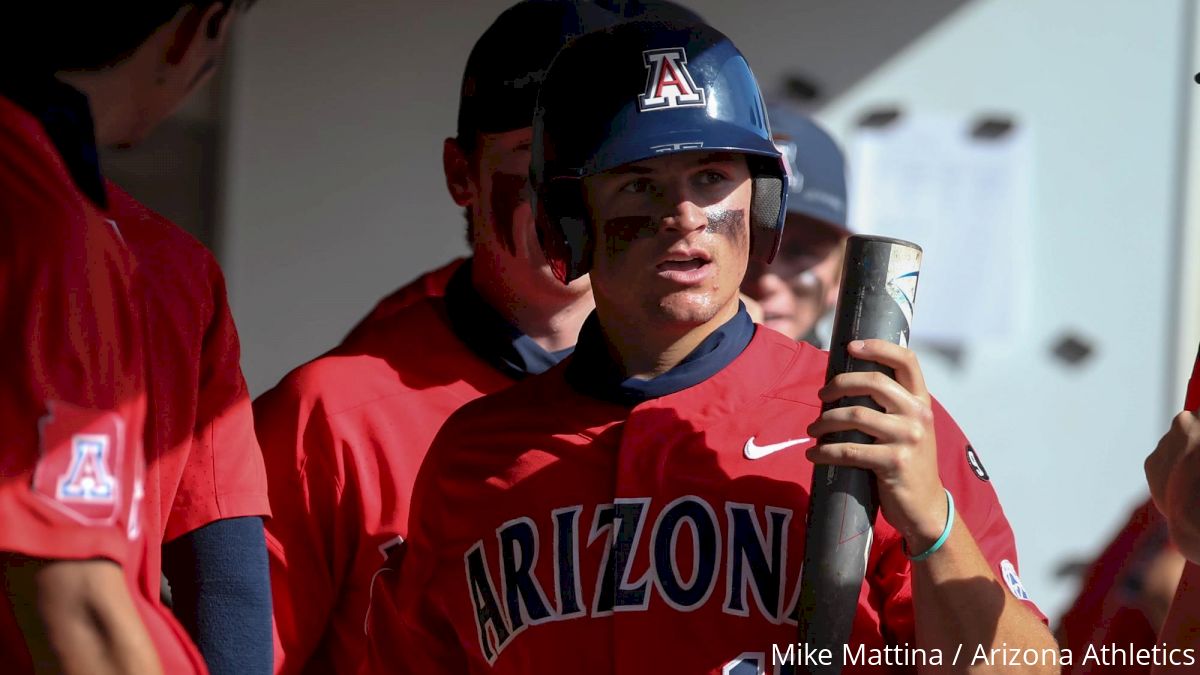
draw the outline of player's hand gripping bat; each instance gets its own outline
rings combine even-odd
[[[835,675],[842,671],[844,647],[849,639],[864,577],[878,506],[874,477],[868,470],[819,464],[814,469],[807,520],[807,532],[799,605],[799,642],[815,649],[828,649],[833,656],[831,666],[808,666],[810,674]],[[907,347],[922,251],[916,244],[884,237],[854,235],[848,239],[831,343],[826,382],[844,372],[878,371],[894,377],[892,370],[877,363],[851,358],[846,351],[849,341],[877,338]],[[832,432],[820,440],[825,443],[845,442],[871,443],[875,440],[859,431]],[[881,410],[870,397],[849,397],[825,404],[824,409],[859,405]]]

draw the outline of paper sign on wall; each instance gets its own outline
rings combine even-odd
[[[958,346],[980,340],[1003,340],[1019,331],[1029,285],[1028,233],[1031,193],[1031,149],[1028,129],[1006,118],[885,111],[866,116],[850,141],[851,224],[857,231],[906,239],[918,244],[925,250],[913,339]]]

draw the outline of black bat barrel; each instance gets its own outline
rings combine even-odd
[[[836,675],[842,671],[844,647],[849,638],[866,567],[878,505],[872,472],[860,469],[817,464],[814,469],[808,513],[806,543],[799,604],[799,641],[815,650],[827,648],[833,657],[831,666],[807,664],[809,674]],[[894,378],[891,368],[849,357],[846,349],[849,341],[877,338],[907,347],[922,251],[918,245],[887,237],[854,235],[848,239],[831,343],[826,382],[844,372],[880,371]],[[851,431],[830,434],[820,439],[824,443],[846,442],[874,443],[867,434]],[[880,410],[870,397],[849,397],[825,404],[824,409],[861,405]]]

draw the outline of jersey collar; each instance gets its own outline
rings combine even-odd
[[[666,373],[649,380],[622,377],[622,368],[611,357],[595,311],[590,315],[582,328],[574,356],[566,365],[565,378],[573,388],[588,396],[630,407],[655,399],[673,394],[708,380],[734,361],[748,346],[755,333],[755,325],[741,302],[736,315],[708,336],[678,364]]]
[[[554,352],[547,351],[509,322],[478,294],[471,277],[472,259],[468,259],[453,274],[446,287],[445,304],[451,328],[457,337],[476,355],[508,376],[518,380],[547,371],[572,353],[572,348]]]
[[[39,121],[77,187],[99,208],[104,209],[107,205],[106,193],[100,170],[93,120],[87,98],[84,94],[48,74],[40,75],[11,74],[0,76],[0,94],[23,108]]]

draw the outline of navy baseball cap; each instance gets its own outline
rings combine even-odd
[[[477,133],[498,133],[531,127],[538,90],[551,61],[563,45],[576,36],[606,27],[621,20],[617,14],[587,0],[524,0],[504,11],[477,41],[468,58],[461,87],[457,127],[458,138],[468,142]]]
[[[768,106],[768,115],[773,139],[783,156],[791,174],[787,204],[787,214],[800,214],[848,230],[846,176],[844,155],[832,136],[810,118],[781,105]]]

